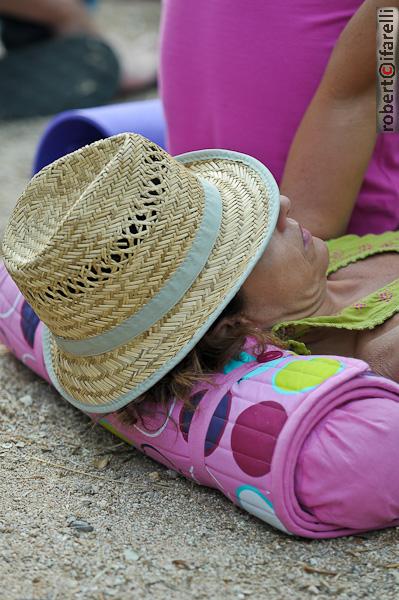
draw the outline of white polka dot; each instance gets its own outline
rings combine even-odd
[[[289,533],[275,514],[271,503],[262,493],[251,486],[242,486],[237,489],[237,494],[241,507],[251,514],[282,531],[286,533]]]

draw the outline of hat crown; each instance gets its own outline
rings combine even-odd
[[[154,143],[136,134],[123,134],[94,143],[58,160],[41,171],[29,184],[16,205],[5,234],[3,246],[7,268],[25,296],[39,316],[54,334],[64,338],[80,340],[109,330],[137,312],[161,289],[164,283],[179,267],[190,247],[203,213],[204,193],[200,180]]]

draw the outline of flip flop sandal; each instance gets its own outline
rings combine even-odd
[[[112,49],[103,40],[82,35],[77,35],[52,39],[27,45],[6,53],[0,60],[0,119],[17,119],[52,114],[75,108],[85,108],[107,103],[117,92],[120,80],[120,71],[118,59]]]

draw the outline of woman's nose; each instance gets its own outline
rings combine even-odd
[[[287,224],[287,219],[289,212],[291,204],[289,198],[283,195],[280,195],[280,211],[278,220],[277,225],[278,230],[283,232]]]

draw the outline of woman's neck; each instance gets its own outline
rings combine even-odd
[[[362,281],[355,277],[349,275],[332,280],[326,277],[324,286],[320,288],[318,295],[307,298],[302,300],[302,307],[299,302],[295,306],[294,310],[285,310],[284,317],[279,319],[279,322],[294,321],[313,317],[333,315],[338,313],[342,310],[350,305],[364,295],[362,292]]]
[[[348,277],[337,280],[331,280],[327,279],[325,288],[325,292],[317,308],[310,316],[314,316],[331,315],[336,314],[354,302],[362,296],[361,281],[357,280],[352,277]]]
[[[357,332],[340,330],[327,330],[315,327],[304,333],[301,339],[306,345],[312,354],[318,354],[331,353],[344,356],[356,356],[356,351],[358,335]],[[308,313],[305,318],[310,317],[333,315],[338,313],[362,296],[361,283],[359,280],[347,277],[337,280],[326,280],[324,295],[320,297],[320,301],[315,310]]]

